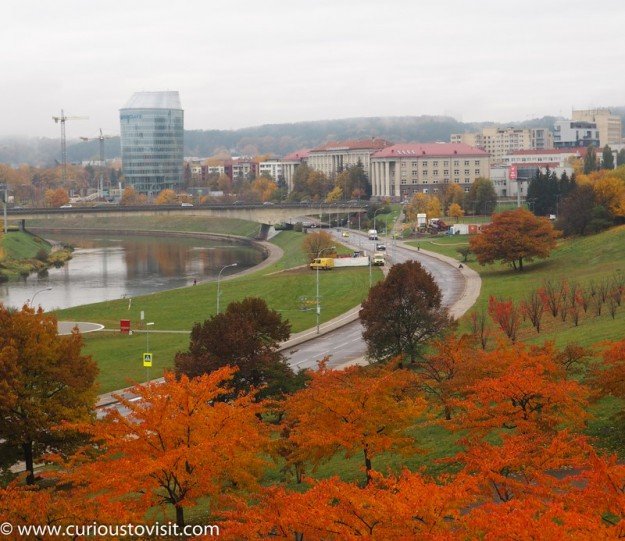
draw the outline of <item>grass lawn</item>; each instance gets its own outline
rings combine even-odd
[[[10,231],[5,235],[0,235],[0,245],[6,257],[14,259],[28,259],[35,258],[38,252],[42,249],[49,253],[51,248],[50,244],[40,237],[21,231]]]
[[[306,267],[292,269],[307,262],[300,248],[304,235],[291,231],[280,233],[273,241],[285,250],[285,257],[270,267],[248,275],[221,281],[221,309],[229,303],[250,296],[265,298],[271,308],[278,311],[291,322],[293,334],[316,325],[314,310],[302,311],[306,299],[314,300],[316,292],[316,273]],[[144,311],[146,320],[155,323],[151,331],[189,331],[194,323],[203,321],[216,313],[216,281],[134,298],[129,309],[129,301],[122,299],[87,305],[56,311],[59,320],[98,322],[110,329],[119,329],[119,319],[130,319],[133,329],[141,328],[140,313]],[[145,373],[141,366],[141,354],[145,345],[145,333],[122,337],[118,333],[102,332],[84,335],[85,353],[91,354],[100,366],[100,392],[106,392],[127,386],[129,378],[144,381]],[[331,319],[359,304],[368,294],[369,268],[342,268],[320,273],[321,322]],[[163,368],[172,366],[174,353],[187,347],[189,335],[176,333],[162,334],[150,331],[150,347],[154,354],[155,364],[151,375],[161,374]],[[376,282],[381,278],[382,272],[376,268],[373,277]]]

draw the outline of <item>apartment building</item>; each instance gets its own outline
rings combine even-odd
[[[554,125],[554,147],[559,149],[562,148],[568,148],[587,147],[591,145],[595,147],[600,146],[600,135],[597,126],[594,122],[566,120],[557,120]]]
[[[610,110],[606,108],[598,108],[600,109],[580,110],[572,110],[572,120],[592,123],[596,124],[596,128],[599,132],[599,141],[598,145],[602,147],[606,145],[614,145],[622,143],[622,123],[620,117],[612,114]]]
[[[282,164],[281,160],[273,159],[271,160],[267,160],[258,164],[258,171],[259,175],[265,174],[270,176],[276,182],[282,179]]]
[[[387,140],[376,138],[370,138],[370,139],[335,141],[330,142],[310,150],[307,160],[308,166],[318,171],[322,172],[329,178],[334,178],[334,176],[349,167],[354,166],[361,162],[366,172],[370,174],[370,158],[373,153],[391,145]]]
[[[435,194],[441,192],[445,184],[456,183],[460,185],[468,192],[472,183],[477,177],[490,178],[490,159],[487,151],[461,143],[435,143],[431,144],[409,143],[393,145],[378,151],[371,156],[371,180],[373,197],[407,198],[418,192]]]
[[[252,180],[258,176],[258,162],[250,158],[233,158],[224,162],[224,174],[228,176],[233,181],[245,179],[246,180]]]
[[[501,163],[502,156],[514,150],[522,150],[536,148],[553,148],[553,139],[550,131],[546,128],[516,128],[510,127],[506,128],[488,127],[479,132],[456,134],[452,134],[450,139],[451,143],[464,144],[485,150],[490,155],[491,163],[496,164]]]

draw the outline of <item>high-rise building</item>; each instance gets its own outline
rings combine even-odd
[[[622,144],[622,125],[620,117],[612,114],[610,110],[606,108],[583,110],[572,110],[572,121],[582,121],[595,123],[599,133],[599,146]]]
[[[182,187],[184,166],[183,161],[184,115],[178,91],[136,92],[120,111],[122,167],[126,185],[134,187],[138,192],[153,195],[164,189],[178,190]]]

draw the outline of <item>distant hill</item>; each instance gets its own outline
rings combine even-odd
[[[406,116],[402,117],[375,117],[301,122],[285,124],[270,124],[233,130],[185,130],[185,156],[206,157],[225,150],[235,155],[247,155],[266,154],[281,156],[301,148],[311,148],[331,140],[354,139],[378,137],[394,142],[422,142],[449,141],[450,134],[474,131],[486,126],[545,127],[551,128],[558,117],[550,116],[518,122],[514,121],[496,124],[492,122],[463,123],[447,116]],[[53,165],[60,157],[60,143],[58,139],[36,138],[26,139],[0,138],[0,162],[13,164],[28,163],[34,165]],[[95,141],[81,142],[68,140],[68,159],[73,162],[99,158],[99,143]],[[109,158],[120,157],[120,142],[117,136],[105,142],[105,156]],[[613,111],[621,116],[625,126],[625,107],[612,107]]]

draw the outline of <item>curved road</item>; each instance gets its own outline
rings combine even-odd
[[[314,368],[319,360],[326,356],[330,357],[329,366],[334,367],[343,366],[363,357],[366,352],[366,345],[362,337],[362,326],[358,320],[286,351],[286,355],[289,363],[295,370],[306,368]],[[444,307],[452,307],[462,296],[465,289],[465,278],[458,268],[438,259],[415,250],[404,247],[394,241],[389,241],[393,244],[386,244],[386,255],[388,264],[401,263],[410,260],[417,260],[430,272],[442,291]],[[369,241],[366,236],[351,232],[349,238],[342,238],[338,232],[333,231],[333,235],[342,243],[357,249],[363,249],[373,253],[377,241]],[[386,242],[380,239],[379,243]]]

